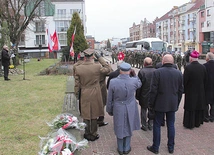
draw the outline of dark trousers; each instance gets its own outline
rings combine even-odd
[[[205,111],[205,119],[212,120],[214,120],[214,104],[208,104]]]
[[[95,136],[97,136],[97,132],[98,128],[97,123],[97,119],[88,120],[84,119],[83,121],[86,125],[85,132],[86,135]]]
[[[148,116],[147,118],[148,114],[148,108],[142,107],[141,108],[141,122],[142,126],[147,127],[148,126],[152,127],[152,123],[153,121],[148,119]],[[147,121],[148,120],[148,123]]]
[[[161,124],[163,120],[164,116],[165,113],[163,112],[157,112],[156,110],[155,114],[155,118],[153,122],[153,147],[157,152],[159,149],[161,137]],[[175,129],[174,125],[175,121],[175,112],[166,112],[167,131],[168,143],[167,143],[169,151],[170,150],[174,150],[174,145],[175,133]]]
[[[9,66],[5,65],[4,67],[3,65],[4,71],[4,79],[8,79],[9,70]]]

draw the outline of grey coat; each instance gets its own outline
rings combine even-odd
[[[139,130],[140,128],[140,122],[138,109],[138,105],[135,98],[135,91],[139,88],[141,87],[141,82],[138,77],[131,77],[128,75],[120,74],[118,77],[111,80],[110,83],[108,91],[108,95],[107,99],[106,110],[110,115],[113,115],[114,127],[114,131],[117,138],[121,139],[128,136],[132,136],[132,131],[135,130]]]

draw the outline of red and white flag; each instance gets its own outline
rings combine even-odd
[[[74,57],[74,50],[73,45],[76,31],[76,25],[75,28],[71,38],[71,43],[70,52],[70,56]]]
[[[51,30],[47,29],[48,42],[48,46],[49,52],[52,52],[53,48],[53,43],[51,37],[50,31]]]
[[[61,49],[60,44],[58,38],[58,36],[56,30],[55,29],[53,36],[52,37],[53,43],[54,41],[53,50],[57,51]]]
[[[47,29],[48,41],[48,46],[49,52],[56,51],[60,50],[61,48],[58,38],[58,36],[56,30],[53,32],[53,36],[51,33],[50,29]]]

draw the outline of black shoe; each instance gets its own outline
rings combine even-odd
[[[174,150],[168,150],[169,153],[172,154],[174,153]]]
[[[123,151],[123,154],[129,154],[131,151],[131,146],[130,149],[127,151]]]
[[[119,155],[123,155],[123,152],[118,150],[117,148],[117,150],[119,154]]]
[[[90,141],[91,138],[89,134],[84,134],[84,136],[83,137],[89,141]]]
[[[208,121],[213,122],[214,122],[214,119],[211,119]]]
[[[6,79],[5,80],[5,81],[9,81],[11,79],[8,78]]]
[[[98,133],[96,136],[91,135],[90,141],[94,141],[98,139],[100,139],[98,138],[100,137]]]
[[[152,125],[148,125],[148,129],[151,131],[153,128],[153,126]]]
[[[103,122],[97,125],[99,125],[99,127],[100,127],[108,125],[108,122]]]
[[[141,128],[143,131],[147,131],[147,127],[146,126],[142,126]]]
[[[160,152],[155,150],[154,149],[152,146],[147,146],[147,150],[148,150],[154,153],[154,154],[158,154]]]
[[[207,117],[206,119],[205,117],[204,122],[209,122],[210,121]]]

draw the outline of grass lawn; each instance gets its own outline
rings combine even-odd
[[[26,73],[25,78],[28,80],[23,80],[23,75],[9,75],[10,81],[4,81],[4,77],[0,77],[0,155],[36,155],[40,149],[39,146],[40,140],[38,136],[44,137],[52,130],[47,126],[46,122],[52,120],[58,114],[62,113],[62,107],[65,94],[67,75],[38,76],[38,73],[51,65],[55,64],[58,60],[49,59],[45,59],[41,61],[37,61],[37,59],[31,59],[30,62],[26,63],[25,68]],[[21,65],[17,67],[21,69],[24,67]]]

